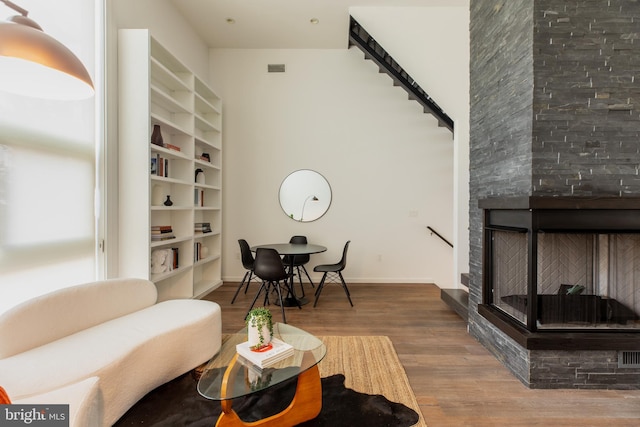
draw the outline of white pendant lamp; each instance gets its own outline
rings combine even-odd
[[[94,94],[93,82],[86,69],[77,57],[65,46],[53,38],[47,35],[37,23],[27,17],[28,12],[8,0],[0,0],[2,3],[21,14],[10,18],[5,22],[0,22],[0,91],[4,91],[33,97],[51,99],[86,99]]]

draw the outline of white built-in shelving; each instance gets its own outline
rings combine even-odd
[[[199,298],[222,284],[221,277],[222,140],[221,136],[222,114],[221,100],[208,85],[186,67],[145,29],[120,29],[118,51],[119,131],[118,139],[119,173],[119,276],[148,278],[156,284],[160,300],[179,298]],[[153,251],[166,249],[178,254],[178,268],[154,274],[151,267]],[[168,240],[154,241],[151,236],[152,226],[170,226],[174,237]],[[151,143],[154,126],[160,126],[164,147]],[[209,223],[212,231],[204,233],[196,230],[197,223]],[[173,203],[170,207],[164,204],[168,195]]]

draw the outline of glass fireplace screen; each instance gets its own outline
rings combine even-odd
[[[552,233],[536,233],[536,255],[530,258],[528,251],[527,233],[497,230],[492,233],[490,257],[492,272],[491,287],[494,306],[526,326],[530,308],[529,299],[531,294],[535,295],[536,301],[534,312],[536,329],[573,329],[577,328],[640,329],[640,234]],[[535,272],[535,280],[528,281],[529,271]],[[529,269],[529,262],[534,263],[535,269]],[[534,287],[535,292],[529,292],[528,286]]]

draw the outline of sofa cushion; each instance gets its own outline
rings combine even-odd
[[[1,314],[0,321],[0,360],[51,342],[99,324],[153,305],[157,300],[157,289],[151,281],[140,279],[113,279],[65,288],[26,301]]]
[[[96,377],[91,377],[78,382],[46,393],[40,394],[17,400],[13,403],[20,404],[69,404],[69,427],[87,427],[102,426],[104,414],[104,405],[99,387],[99,379]]]
[[[132,405],[149,391],[208,360],[219,350],[221,343],[221,314],[219,305],[213,302],[200,300],[169,300],[100,324],[16,355],[0,360],[1,381],[9,394],[15,398],[38,394],[94,376],[99,377],[105,408],[105,425],[111,425]]]

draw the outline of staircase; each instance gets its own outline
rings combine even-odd
[[[356,46],[364,52],[365,58],[374,61],[378,66],[381,72],[388,74],[392,79],[395,86],[399,86],[406,90],[410,100],[414,100],[421,104],[425,113],[432,114],[438,121],[439,127],[445,127],[453,133],[454,127],[454,122],[411,77],[376,41],[353,17],[350,16],[349,47]]]

